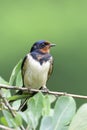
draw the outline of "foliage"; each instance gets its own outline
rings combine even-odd
[[[67,96],[62,96],[58,97],[58,98],[52,95],[47,95],[49,94],[44,95],[41,93],[40,92],[38,93],[34,96],[28,99],[30,100],[27,101],[28,107],[28,108],[25,112],[17,111],[20,105],[20,96],[14,96],[10,90],[6,90],[2,89],[0,91],[3,93],[4,97],[8,100],[16,100],[11,104],[12,106],[15,110],[11,110],[15,113],[15,117],[13,117],[11,113],[4,103],[2,98],[1,96],[0,103],[0,124],[13,129],[19,130],[23,129],[24,130],[62,130],[87,130],[87,104],[82,105],[76,113],[76,104],[75,100],[71,97]],[[19,62],[15,67],[12,72],[9,82],[5,81],[4,79],[0,77],[0,84],[15,85],[14,87],[17,86],[22,86],[22,82],[21,78],[20,67],[21,61],[19,61]],[[21,98],[26,98],[27,94],[26,96],[22,95],[21,94]]]

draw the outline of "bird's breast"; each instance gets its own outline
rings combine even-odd
[[[26,70],[24,78],[24,82],[25,86],[30,86],[30,87],[38,89],[39,88],[42,86],[46,85],[47,77],[48,79],[48,74],[50,66],[50,62],[48,61],[42,63],[44,64],[40,64],[37,60],[33,59],[31,55],[28,55],[27,58],[27,63]]]

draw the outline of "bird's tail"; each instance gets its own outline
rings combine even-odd
[[[21,105],[19,107],[18,111],[22,111],[22,112],[26,110],[28,108],[27,104],[27,100],[30,98],[28,96],[25,100],[21,101]]]
[[[21,100],[21,103],[18,109],[18,111],[22,111],[23,112],[28,108],[27,103],[28,99],[35,95],[37,92],[34,92],[30,94],[29,93],[29,97],[25,97],[27,98]],[[24,92],[20,90],[14,95],[22,95],[23,93]],[[13,100],[9,100],[9,103],[12,103],[17,100],[15,99]]]
[[[27,103],[28,99],[34,96],[37,92],[33,92],[33,93],[28,96],[30,97],[26,97],[26,99],[25,100],[21,100],[21,104],[18,110],[18,111],[22,111],[23,112],[28,108]]]

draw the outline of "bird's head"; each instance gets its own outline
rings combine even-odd
[[[49,53],[51,47],[55,46],[56,45],[44,40],[40,40],[40,41],[35,42],[32,47],[30,51],[31,52],[38,50],[42,52],[43,53]]]

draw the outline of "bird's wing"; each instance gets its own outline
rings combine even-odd
[[[27,62],[26,58],[27,60],[27,55],[26,55],[23,60],[22,63],[21,67],[21,71],[23,84],[24,87],[24,77],[25,73],[27,66],[26,68]]]
[[[49,62],[50,60],[50,66],[48,74],[48,80],[51,74],[52,74],[53,68],[53,57],[51,55]]]

